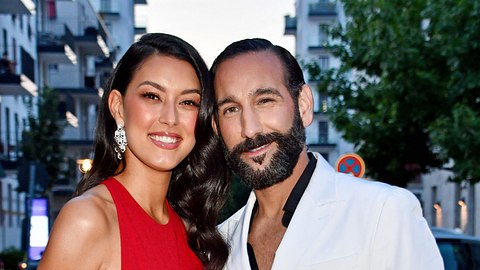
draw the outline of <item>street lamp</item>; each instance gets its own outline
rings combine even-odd
[[[92,160],[87,158],[85,159],[81,159],[77,160],[78,167],[79,169],[82,173],[86,173],[91,169],[92,165]]]

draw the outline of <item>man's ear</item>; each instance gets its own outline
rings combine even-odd
[[[304,84],[301,88],[298,99],[299,111],[303,124],[304,127],[307,127],[312,123],[313,119],[313,114],[314,102],[312,92],[310,87],[306,84]]]
[[[123,100],[122,95],[118,90],[112,90],[109,95],[108,100],[108,104],[110,112],[117,124],[119,123],[124,124],[123,104]]]

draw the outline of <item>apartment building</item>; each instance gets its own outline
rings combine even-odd
[[[341,6],[335,2],[324,0],[297,0],[295,3],[295,16],[285,15],[285,35],[291,35],[295,36],[296,59],[303,63],[309,63],[314,61],[323,69],[327,69],[333,67],[338,67],[340,63],[325,47],[328,37],[324,31],[324,27],[335,23],[341,23],[345,17]],[[309,149],[320,153],[334,166],[338,158],[343,154],[353,152],[353,145],[342,139],[342,135],[338,132],[330,121],[325,113],[328,107],[328,97],[316,91],[316,86],[317,82],[309,79],[309,74],[304,74],[308,84],[312,87],[314,98],[314,121],[306,130]]]
[[[22,173],[19,169],[21,154],[22,132],[28,129],[28,115],[37,113],[35,109],[29,108],[29,104],[35,104],[38,94],[46,87],[53,89],[60,101],[58,112],[66,126],[62,136],[62,144],[65,150],[65,162],[61,179],[52,187],[49,197],[50,224],[56,216],[59,210],[70,197],[82,173],[79,169],[80,164],[84,159],[92,158],[97,106],[108,78],[119,59],[132,43],[136,34],[145,32],[145,27],[135,28],[135,4],[146,4],[146,0],[9,0],[0,4],[0,29],[2,37],[0,41],[0,52],[5,52],[13,68],[10,73],[0,69],[0,238],[0,250],[10,247],[21,248],[22,220],[28,215],[27,198],[29,194],[17,191]]]

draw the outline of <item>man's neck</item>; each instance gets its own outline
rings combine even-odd
[[[255,216],[267,217],[271,218],[278,217],[283,215],[283,208],[293,188],[298,181],[300,177],[305,169],[309,161],[306,150],[303,150],[300,155],[297,163],[293,170],[293,174],[283,181],[272,186],[261,190],[254,190],[257,199],[258,205],[258,210]]]

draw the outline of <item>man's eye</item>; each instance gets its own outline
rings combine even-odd
[[[227,115],[238,111],[238,108],[236,107],[228,107],[224,109],[223,112],[224,115]]]
[[[258,100],[257,104],[261,105],[264,104],[271,102],[275,101],[274,100],[270,98],[263,98],[259,100]]]

